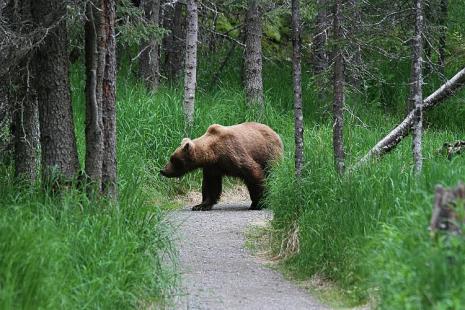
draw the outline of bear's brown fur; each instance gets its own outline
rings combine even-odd
[[[202,197],[202,203],[193,207],[192,210],[210,210],[219,199],[222,189],[222,176],[228,176],[237,177],[243,180],[249,191],[252,202],[250,209],[260,209],[266,171],[272,162],[282,158],[283,146],[281,139],[270,127],[259,123],[250,122],[231,126],[223,126],[216,124],[210,126],[204,135],[194,140],[184,139],[181,144],[171,156],[170,160],[160,173],[167,177],[179,177],[197,168],[203,168]]]

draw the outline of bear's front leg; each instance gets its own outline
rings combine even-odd
[[[211,205],[202,203],[197,205],[196,205],[192,207],[192,211],[208,211],[212,209],[213,205],[209,204]]]
[[[213,171],[209,169],[203,168],[202,195],[202,203],[197,205],[192,208],[193,211],[207,211],[212,209],[213,205],[217,203],[220,197],[222,189],[222,176]]]

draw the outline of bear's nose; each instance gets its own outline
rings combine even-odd
[[[163,176],[166,176],[165,172],[163,171],[165,170],[160,170],[160,174]]]

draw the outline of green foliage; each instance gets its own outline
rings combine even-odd
[[[153,38],[160,42],[162,39],[168,32],[167,30],[157,25],[155,25],[147,21],[144,16],[144,12],[142,8],[135,7],[130,0],[119,0],[117,7],[117,17],[119,21],[117,25],[118,39],[118,44],[126,46],[138,46],[143,41]]]
[[[398,223],[383,226],[379,233],[375,235],[368,247],[367,255],[367,263],[369,268],[376,268],[377,272],[371,274],[369,283],[379,288],[380,308],[385,309],[461,309],[465,303],[465,287],[462,282],[465,275],[465,260],[463,254],[465,250],[465,241],[462,236],[441,236],[435,240],[431,239],[424,226],[418,223],[425,223],[429,218],[430,212],[417,208],[404,216]]]
[[[424,174],[418,179],[412,173],[411,142],[408,138],[398,148],[381,160],[359,170],[347,173],[343,178],[339,178],[334,171],[331,143],[332,135],[331,122],[325,121],[309,126],[313,122],[308,116],[305,131],[305,166],[302,179],[298,182],[293,176],[294,167],[292,130],[282,133],[287,152],[283,164],[276,168],[268,184],[268,202],[274,212],[273,226],[277,236],[276,251],[282,251],[282,244],[297,224],[299,229],[300,252],[286,261],[286,265],[296,276],[303,277],[320,274],[338,282],[355,303],[365,299],[370,293],[378,298],[380,307],[388,309],[455,308],[464,303],[463,297],[465,288],[460,280],[464,276],[465,262],[461,257],[465,241],[459,238],[451,239],[450,243],[436,242],[430,239],[427,229],[432,208],[432,194],[437,183],[453,187],[465,174],[463,156],[450,161],[436,153],[445,141],[454,141],[465,133],[465,129],[458,113],[462,108],[463,91],[442,107],[426,115],[432,127],[425,132],[423,150],[425,158]],[[384,114],[378,105],[365,105],[363,109],[358,97],[347,97],[347,106],[359,119],[353,117],[352,113],[346,112],[345,139],[349,165],[359,158],[401,119],[405,108],[398,103],[405,101],[399,97],[389,99],[394,114]],[[312,98],[312,94],[304,93],[304,98]]]
[[[11,167],[0,165],[0,309],[59,308],[73,309],[92,308],[145,308],[152,305],[156,308],[166,302],[174,289],[177,278],[175,271],[175,251],[172,244],[172,232],[161,209],[161,205],[167,202],[158,191],[161,187],[152,187],[156,179],[159,184],[157,166],[162,160],[160,154],[168,154],[168,147],[157,148],[166,137],[162,133],[177,129],[173,125],[159,126],[159,118],[153,114],[153,105],[159,103],[147,99],[151,97],[131,80],[120,79],[117,104],[118,114],[118,153],[119,201],[115,206],[104,200],[90,200],[83,192],[70,190],[59,197],[51,197],[41,192],[39,184],[30,188],[11,183],[13,172]],[[78,147],[82,166],[84,158],[84,76],[82,68],[76,67],[72,72],[72,86]],[[172,110],[168,96],[163,97],[165,113]],[[152,128],[159,128],[157,133]],[[160,158],[154,163],[153,158]]]
[[[240,33],[240,29],[236,27],[238,26],[237,25],[233,25],[229,19],[222,13],[220,13],[217,18],[216,23],[216,31],[222,33],[224,33],[232,37],[237,38],[238,38]]]
[[[162,304],[173,287],[175,279],[167,264],[174,256],[170,241],[171,233],[164,221],[160,209],[148,203],[147,197],[141,191],[141,180],[136,177],[125,180],[125,185],[121,188],[119,205],[110,205],[104,201],[91,201],[82,193],[70,191],[59,197],[53,197],[43,194],[39,188],[21,189],[11,183],[12,171],[3,167],[0,176],[0,253],[0,309],[63,308],[69,309],[96,308],[119,308],[138,307],[142,304]]]

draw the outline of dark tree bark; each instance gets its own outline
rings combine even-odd
[[[345,81],[344,76],[344,66],[343,51],[340,45],[342,37],[342,29],[341,25],[342,19],[341,4],[341,0],[336,0],[333,9],[333,26],[335,45],[334,56],[335,54],[334,67],[334,82],[333,89],[334,93],[333,106],[333,117],[334,121],[333,128],[333,142],[334,158],[336,170],[339,174],[343,174],[345,169],[344,157],[345,157],[344,151],[343,132],[343,116],[344,94],[344,85]]]
[[[183,108],[185,117],[187,132],[189,132],[193,125],[194,119],[194,107],[195,101],[196,81],[197,59],[197,49],[198,27],[198,15],[197,0],[187,0],[187,11],[188,15],[187,18],[188,26],[187,24],[186,47],[185,76],[184,89],[184,95]]]
[[[409,131],[412,126],[414,121],[415,112],[413,109],[399,125],[398,125],[375,145],[352,169],[355,169],[368,162],[373,157],[378,158],[395,148],[409,133]],[[436,106],[451,96],[465,85],[465,67],[461,70],[423,101],[423,110],[425,111]]]
[[[117,165],[116,142],[116,51],[115,30],[116,8],[115,0],[102,0],[102,18],[106,32],[105,43],[106,41],[105,61],[105,65],[103,81],[102,106],[103,130],[103,151],[104,149],[102,172],[102,188],[104,193],[113,199],[117,199]]]
[[[347,49],[351,52],[349,58],[350,63],[346,63],[346,68],[345,73],[347,82],[351,85],[356,89],[360,89],[362,80],[361,79],[361,73],[363,64],[362,55],[362,51],[361,46],[357,39],[361,31],[362,26],[362,22],[361,5],[362,1],[358,0],[350,0],[348,4],[349,4],[350,15],[349,19],[350,25],[348,28],[349,44]]]
[[[414,0],[415,24],[415,34],[413,40],[413,60],[412,64],[413,68],[411,83],[412,94],[411,101],[414,106],[413,133],[413,143],[412,147],[416,173],[420,173],[422,169],[422,141],[423,103],[422,86],[423,82],[422,75],[422,52],[423,48],[422,45],[423,23],[423,5],[422,0]]]
[[[16,72],[13,73],[14,79],[15,89],[11,91],[12,95],[9,100],[14,103],[13,123],[15,172],[15,176],[20,180],[32,183],[35,181],[37,173],[37,159],[39,140],[39,125],[37,99],[36,92],[32,85],[33,76],[32,69],[29,65],[29,63],[21,62]]]
[[[86,6],[85,41],[86,90],[86,147],[85,170],[87,176],[92,182],[98,186],[98,191],[101,188],[102,176],[103,146],[102,119],[102,81],[105,58],[102,55],[103,51],[99,50],[103,42],[105,32],[103,28],[103,24],[101,20],[101,15],[99,11],[101,7],[99,0],[92,2],[88,2]]]
[[[301,46],[300,23],[300,7],[299,0],[292,0],[292,26],[293,34],[292,32],[293,52],[293,70],[294,92],[294,102],[295,124],[295,160],[296,176],[300,177],[302,172],[303,162],[303,149],[304,145],[303,134],[303,118],[302,99],[301,76],[301,63],[300,50]]]
[[[164,9],[163,18],[163,25],[165,29],[169,29],[170,33],[163,40],[163,50],[165,55],[164,60],[164,69],[167,77],[170,82],[175,82],[179,77],[182,69],[184,57],[185,29],[184,31],[185,18],[183,15],[183,5],[179,2],[174,5],[174,8],[168,7]]]
[[[317,75],[324,71],[328,66],[328,59],[325,46],[327,39],[327,29],[328,25],[326,7],[326,0],[316,0],[317,8],[317,15],[316,15],[314,31],[312,46],[312,62],[311,60],[314,75]]]
[[[262,107],[264,103],[263,93],[262,70],[262,52],[261,47],[262,27],[261,14],[259,4],[259,0],[248,0],[248,8],[246,18],[245,41],[245,85],[247,102],[250,104],[257,104]]]
[[[156,38],[152,38],[147,41],[143,42],[141,46],[141,51],[139,69],[141,79],[145,82],[146,87],[150,90],[155,91],[158,89],[160,81],[160,69],[159,44]],[[142,3],[146,20],[154,25],[158,27],[160,19],[160,0],[143,0]]]
[[[440,72],[444,75],[445,71],[445,54],[446,42],[447,32],[448,26],[447,28],[448,16],[448,0],[441,0],[440,5],[440,27],[441,27],[439,39],[439,68]]]
[[[97,184],[97,189],[113,199],[117,197],[116,176],[116,110],[115,106],[116,78],[116,57],[115,52],[116,48],[115,35],[115,0],[94,0],[93,4],[88,1],[86,9],[87,20],[85,28],[86,71],[87,75],[86,88],[86,174],[92,183]]]
[[[37,98],[33,83],[35,75],[34,69],[30,62],[30,54],[25,54],[17,65],[10,70],[7,84],[9,89],[9,96],[5,98],[12,107],[13,114],[12,131],[14,138],[14,148],[15,176],[20,180],[32,183],[35,181],[37,169],[37,157],[39,133]],[[8,16],[12,28],[18,35],[26,35],[34,30],[31,21],[31,0],[21,0],[10,6]]]
[[[79,167],[74,129],[73,117],[70,92],[69,75],[68,34],[64,19],[58,26],[50,29],[47,34],[42,45],[37,49],[33,60],[38,76],[36,82],[39,110],[40,136],[43,174],[45,180],[52,176],[62,177],[66,179],[72,179],[76,177]],[[60,16],[66,16],[66,3],[58,0],[33,0],[32,5],[32,13],[34,22],[42,27],[52,12]]]

